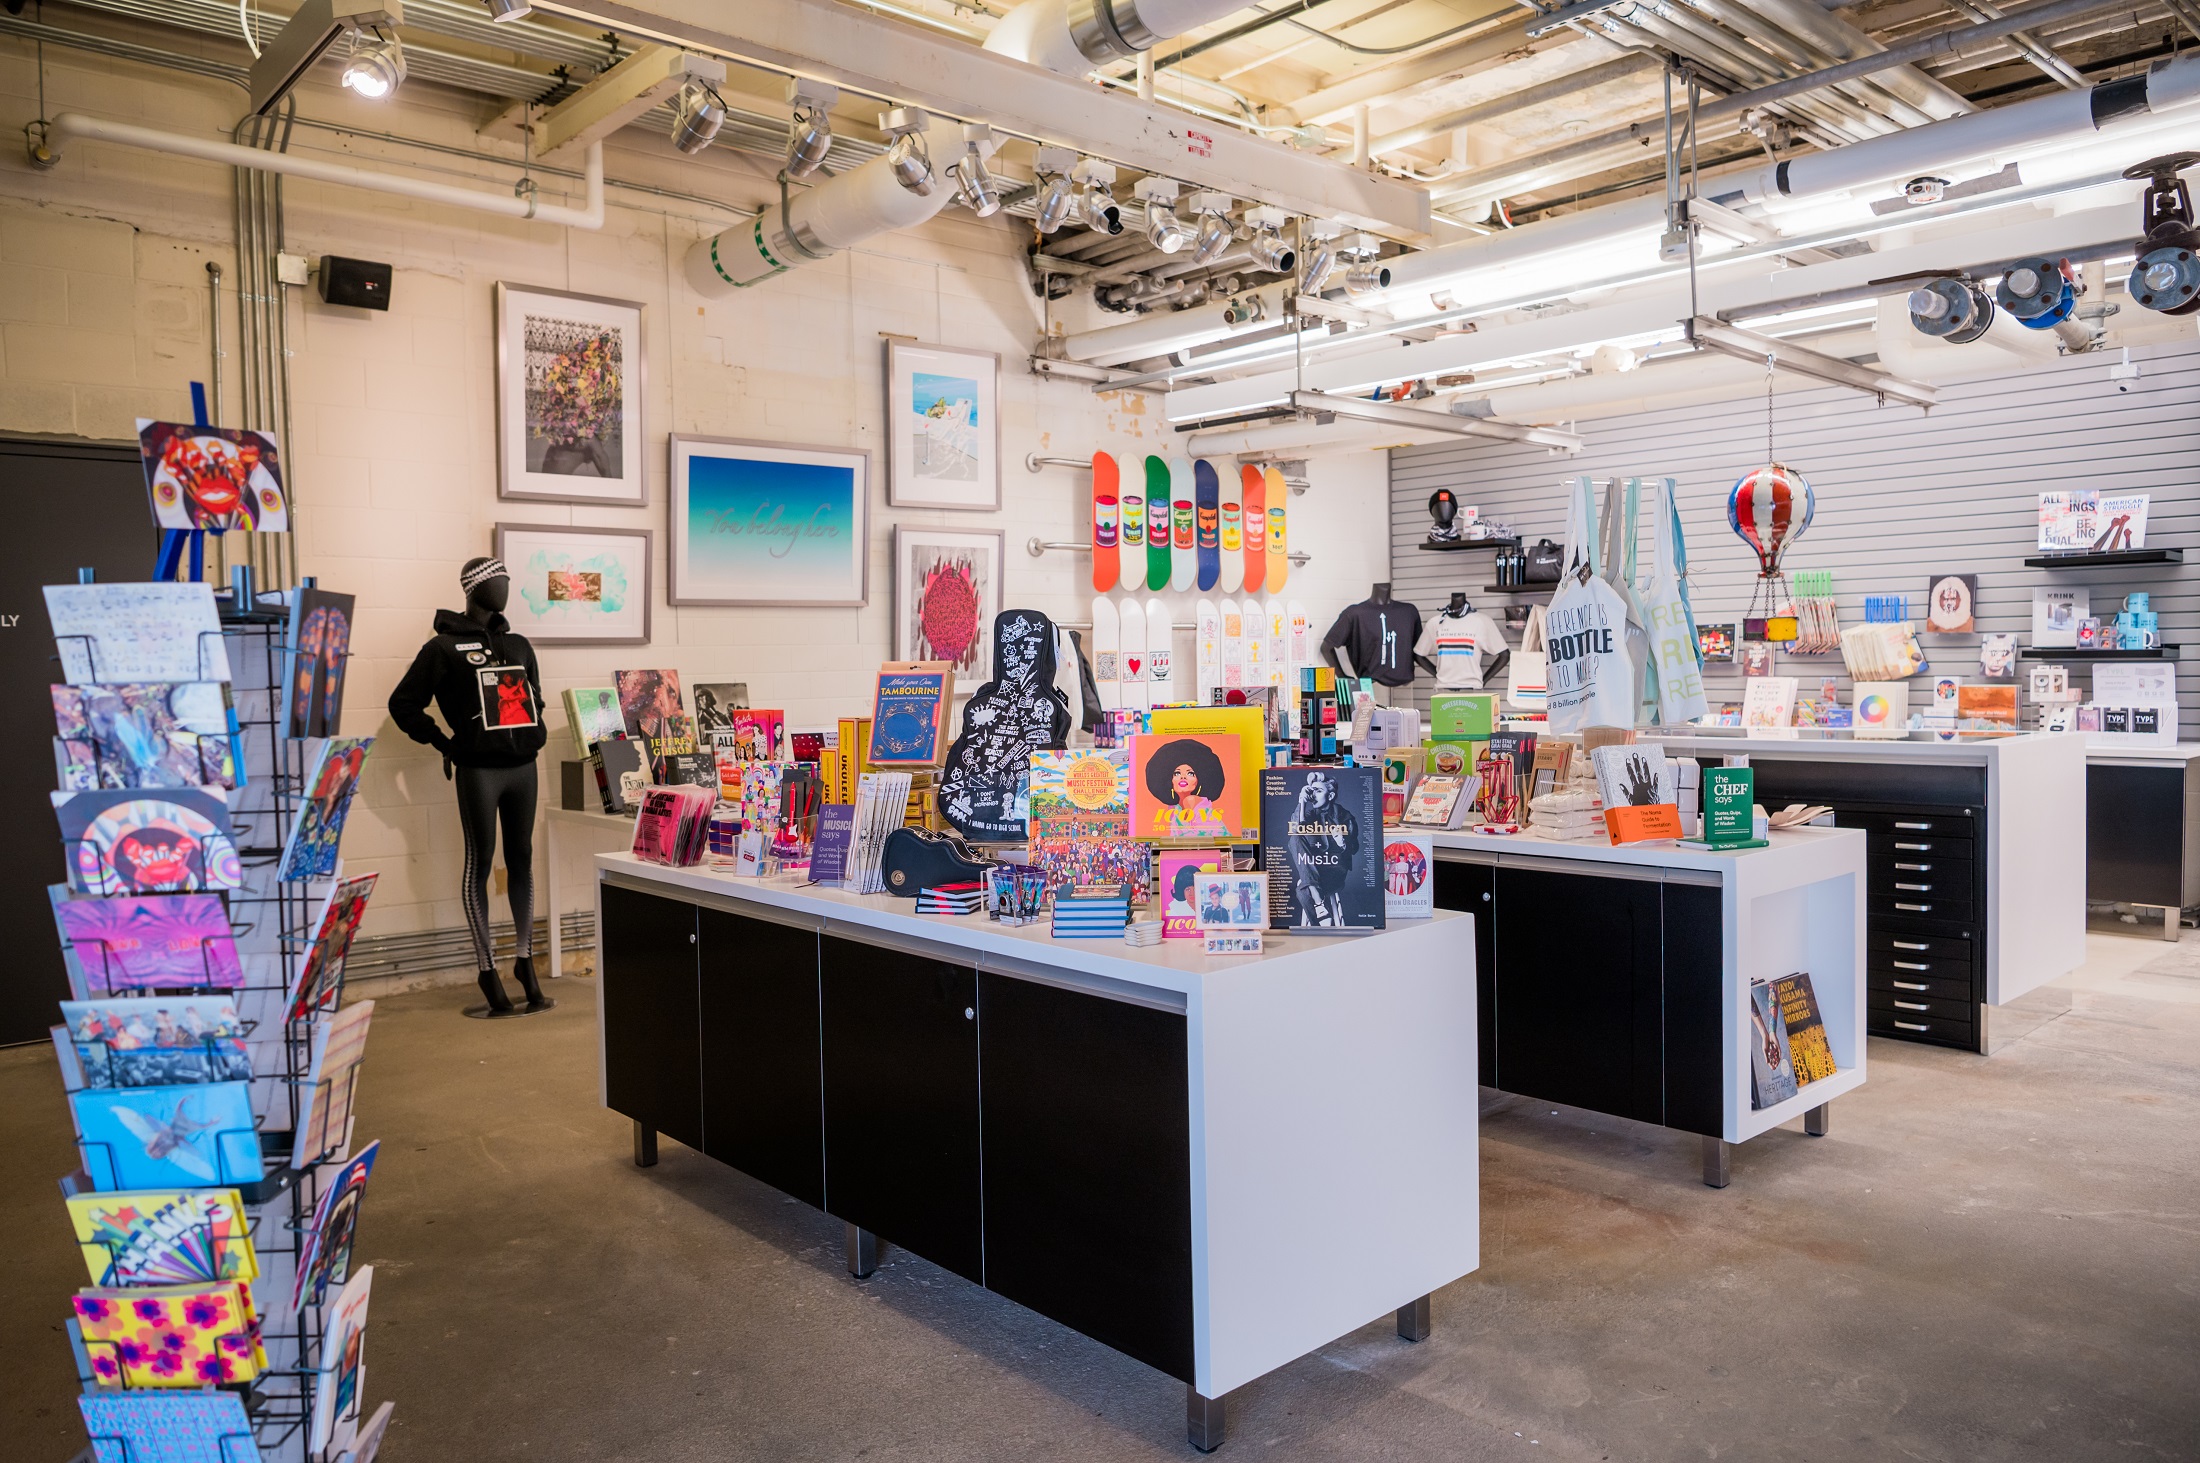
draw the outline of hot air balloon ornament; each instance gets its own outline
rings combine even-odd
[[[1787,550],[1808,531],[1815,509],[1815,495],[1807,479],[1795,468],[1775,460],[1751,471],[1736,482],[1729,495],[1726,511],[1731,529],[1752,549],[1760,564],[1758,589],[1752,595],[1750,614],[1771,617],[1791,614],[1791,595],[1781,568]]]

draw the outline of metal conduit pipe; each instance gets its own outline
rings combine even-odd
[[[1616,60],[1564,75],[1531,87],[1424,120],[1408,127],[1371,139],[1369,153],[1378,156],[1416,146],[1477,122],[1548,102],[1659,67],[1655,59],[1644,54],[1629,54]]]
[[[1884,52],[1888,49],[1846,21],[1818,6],[1813,0],[1739,0],[1744,8],[1824,49],[1836,60],[1852,60]],[[1874,82],[1936,120],[1961,115],[1977,110],[1967,99],[1908,64],[1900,64],[1876,75]]]
[[[1063,336],[1062,353],[1070,360],[1101,366],[1113,366],[1225,338],[1256,322],[1229,300],[1171,313],[1149,315],[1133,321]],[[1260,320],[1281,320],[1283,293],[1272,290],[1256,295]]]
[[[936,118],[925,138],[936,172],[929,194],[914,192],[897,182],[891,157],[882,156],[763,211],[753,222],[698,241],[687,253],[685,274],[691,284],[704,295],[722,296],[838,252],[870,238],[926,222],[952,202],[954,189],[941,172],[964,148],[959,124]],[[1088,74],[1096,65],[1144,52],[1155,44],[1243,9],[1243,0],[1027,0],[989,33],[984,49],[1070,76]]]
[[[1786,74],[1781,69],[1766,69],[1755,62],[1744,66],[1740,61],[1711,50],[1686,30],[1645,5],[1628,7],[1624,20],[1616,12],[1600,17],[1609,33],[1620,41],[1653,50],[1670,50],[1726,76],[1736,77],[1746,84],[1757,84]],[[1820,96],[1798,101],[1787,110],[1805,121],[1814,137],[1833,147],[1872,134],[1873,130],[1855,123],[1853,110]]]
[[[1847,57],[1828,53],[1747,8],[1743,0],[1686,0],[1691,5],[1729,29],[1752,38],[1762,45],[1777,44],[1783,63],[1775,74],[1764,80],[1781,80],[1800,70],[1812,70]],[[1935,115],[1909,104],[1875,80],[1860,80],[1843,84],[1838,90],[1868,110],[1906,126],[1935,120]]]

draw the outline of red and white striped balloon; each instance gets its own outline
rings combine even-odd
[[[1731,490],[1727,507],[1730,528],[1756,552],[1764,576],[1775,574],[1786,550],[1808,530],[1816,507],[1813,490],[1799,471],[1775,461],[1758,468],[1741,478]]]

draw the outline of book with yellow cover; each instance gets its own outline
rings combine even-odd
[[[1837,1068],[1809,975],[1799,972],[1772,981],[1774,996],[1786,1028],[1795,1081],[1800,1085],[1837,1074]]]
[[[1259,837],[1261,810],[1258,775],[1267,764],[1265,715],[1259,706],[1215,707],[1211,706],[1156,709],[1149,713],[1147,731],[1154,736],[1236,736],[1239,762],[1230,779],[1237,806],[1232,836],[1253,842]],[[1141,826],[1133,830],[1138,837],[1152,837],[1148,827]]]

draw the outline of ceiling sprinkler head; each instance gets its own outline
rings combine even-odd
[[[1904,187],[1904,199],[1909,206],[1925,206],[1941,202],[1946,195],[1948,180],[1938,177],[1922,176],[1910,180]]]

